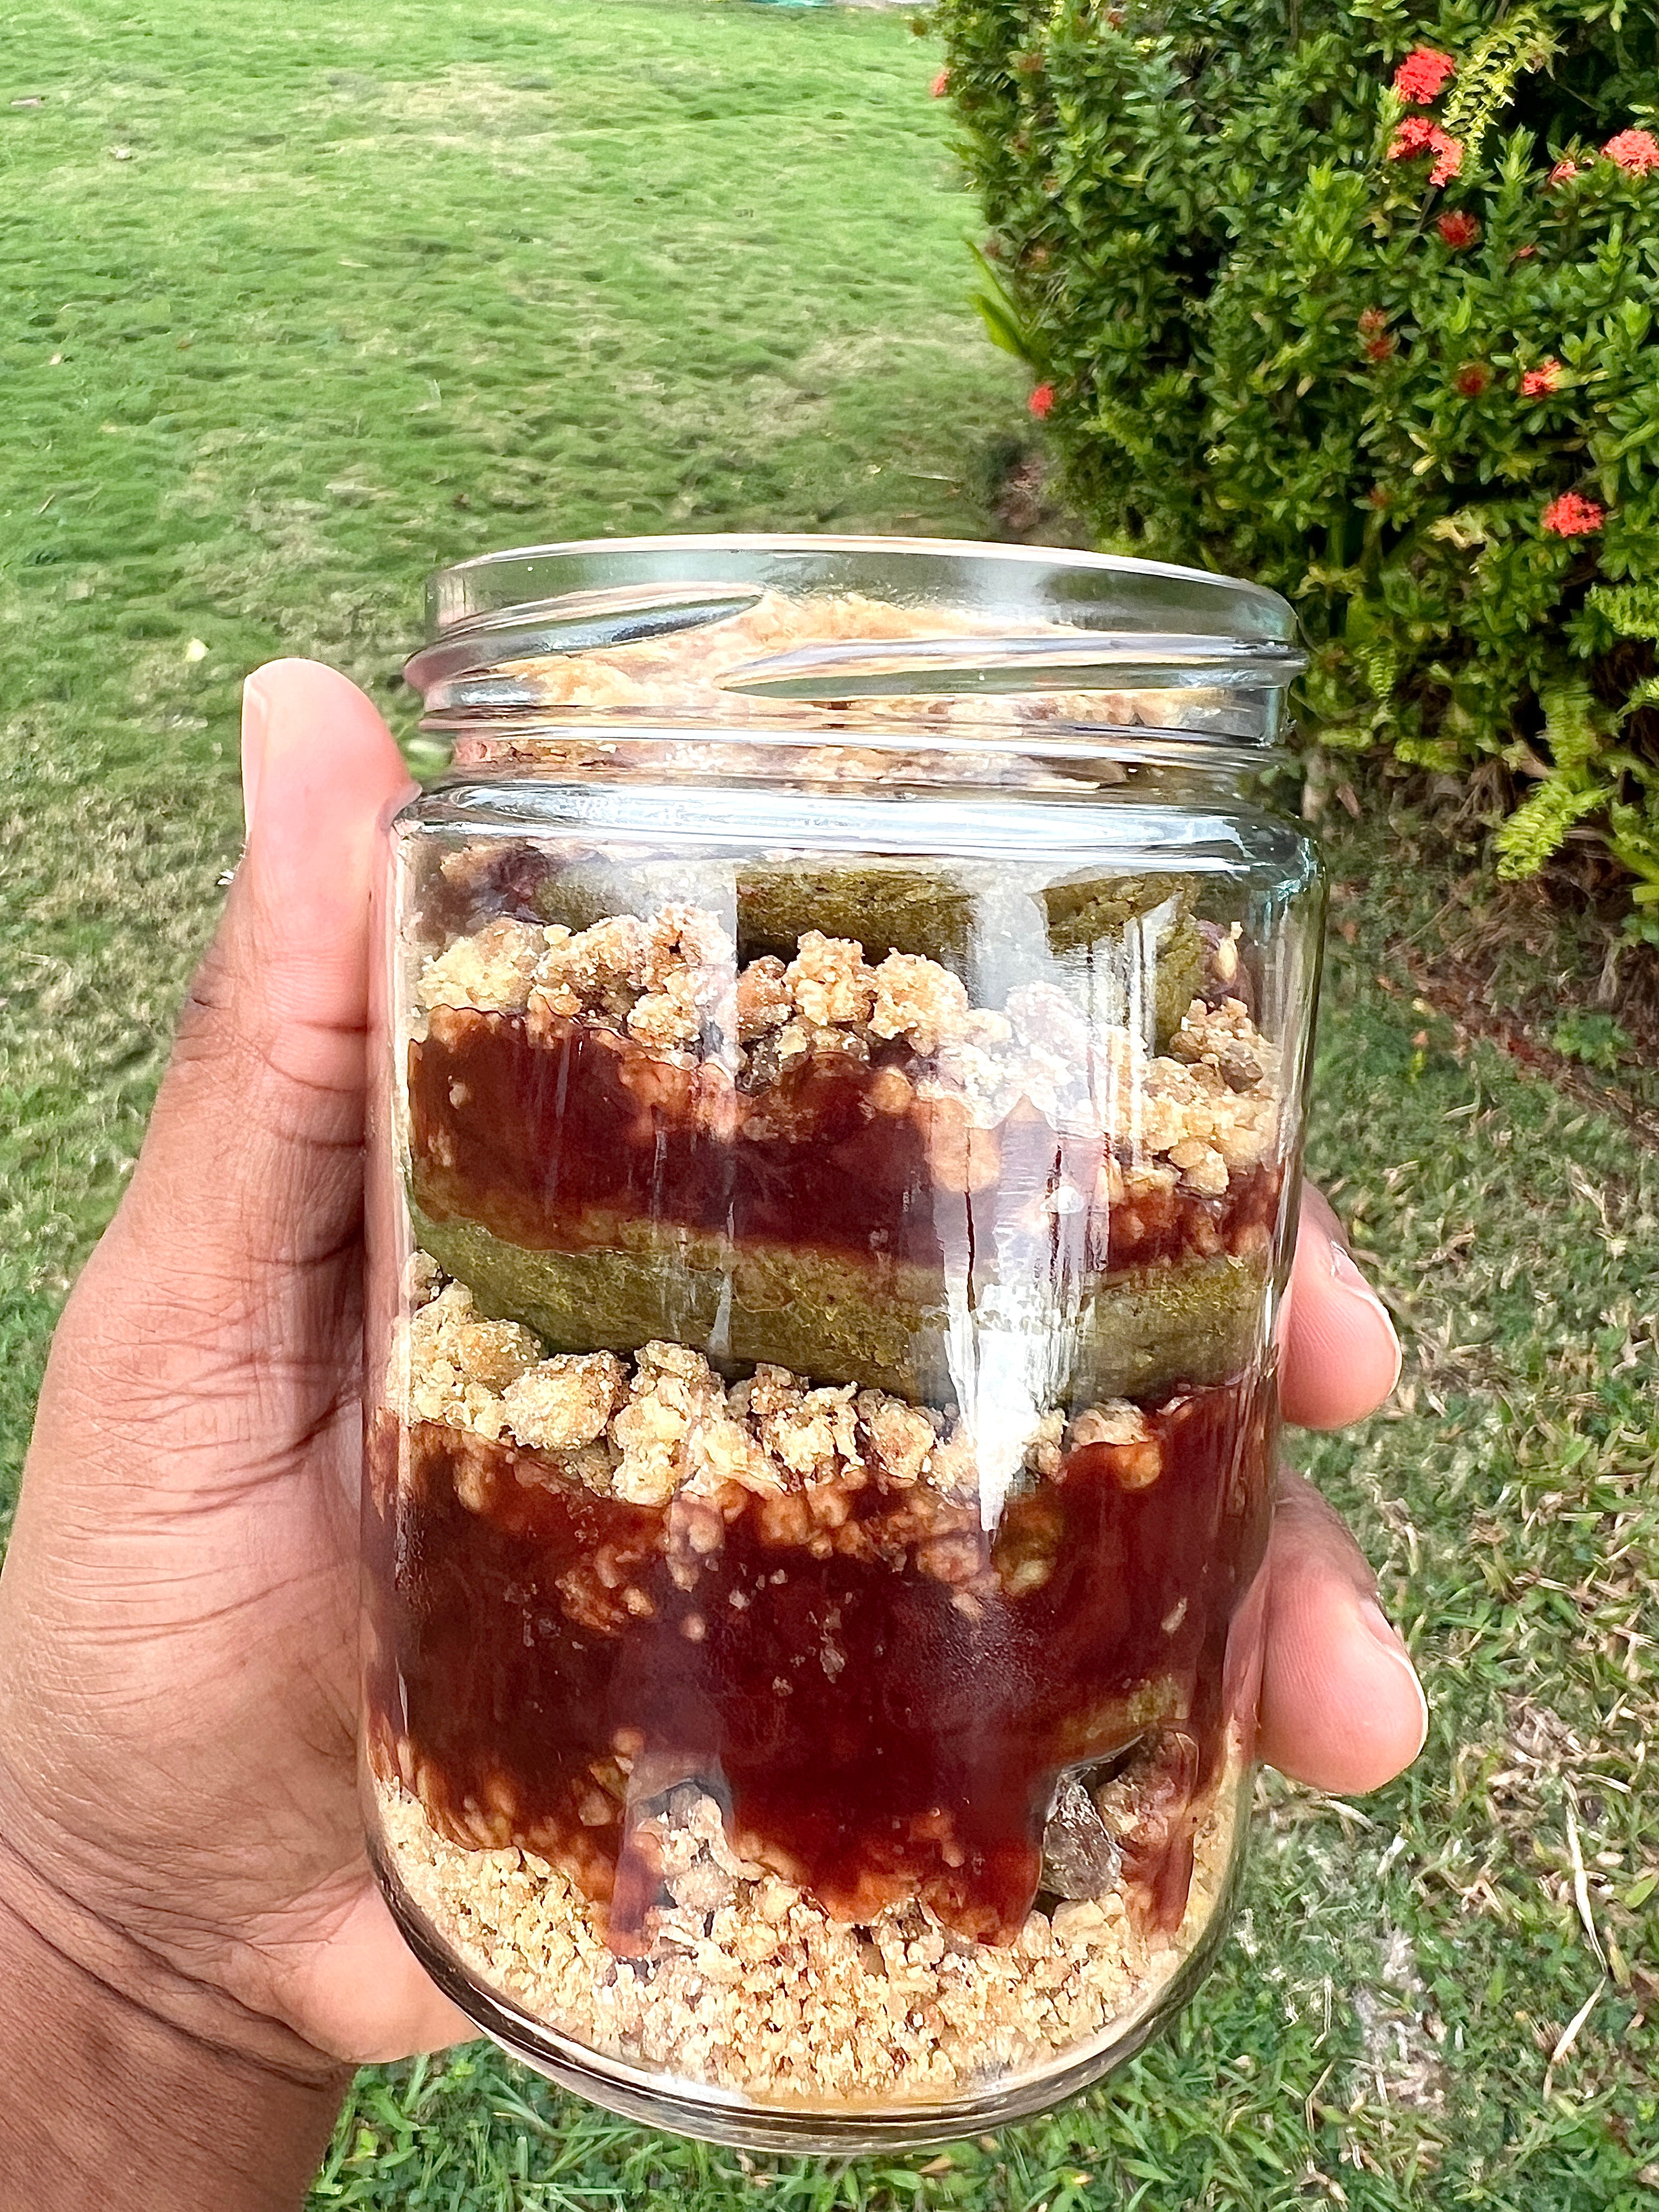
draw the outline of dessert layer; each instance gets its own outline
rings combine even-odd
[[[829,1029],[745,1088],[718,1059],[621,1034],[586,1012],[550,1012],[547,999],[534,994],[524,1012],[434,1005],[425,1035],[408,1045],[409,1123],[415,1200],[431,1218],[462,1217],[512,1243],[562,1249],[613,1243],[618,1219],[639,1218],[751,1242],[838,1249],[939,1270],[992,1264],[1004,1279],[1059,1285],[1127,1267],[1188,1257],[1262,1258],[1269,1245],[1283,1173],[1274,1153],[1278,1111],[1266,1089],[1235,1092],[1212,1060],[1221,1061],[1238,1040],[1244,1018],[1194,1012],[1178,1044],[1195,1056],[1135,1063],[1132,1054],[1053,1058],[1066,1079],[1013,1077],[939,1048],[937,1028],[913,1031],[901,1065],[876,1056],[856,1036]],[[931,1073],[917,1066],[918,1033],[933,1040]]]
[[[559,1472],[599,1494],[655,1506],[678,1495],[713,1496],[729,1482],[770,1498],[838,1480],[858,1487],[871,1472],[897,1490],[916,1483],[979,1509],[983,1492],[980,1455],[967,1423],[865,1386],[814,1384],[776,1364],[760,1364],[748,1379],[728,1386],[701,1353],[676,1341],[647,1341],[626,1362],[608,1353],[547,1352],[527,1328],[481,1313],[467,1285],[453,1280],[441,1286],[428,1255],[416,1259],[418,1304],[392,1360],[390,1394],[414,1421],[435,1421],[482,1437],[553,1455]],[[1109,1447],[1111,1469],[1126,1487],[1145,1487],[1161,1478],[1163,1455],[1147,1417],[1133,1402],[1096,1403],[1070,1422],[1057,1410],[1040,1417],[1021,1444],[1020,1489],[1060,1474],[1066,1454],[1090,1445]]]
[[[660,904],[645,919],[625,908],[577,930],[501,915],[450,940],[422,965],[416,991],[420,1008],[455,1007],[532,1015],[533,1027],[550,1016],[579,1016],[671,1055],[719,1061],[748,1093],[761,1091],[793,1061],[816,1051],[907,1068],[912,1060],[923,1096],[960,1094],[981,1127],[1002,1120],[1022,1097],[1061,1129],[1099,1132],[1154,1153],[1189,1137],[1223,1151],[1230,1165],[1260,1159],[1274,1146],[1277,1054],[1252,1023],[1237,930],[1195,934],[1203,958],[1181,970],[1201,986],[1174,1007],[1161,1054],[1147,1050],[1144,974],[1130,984],[1088,962],[1064,968],[1066,986],[1038,978],[1008,991],[1002,1008],[973,1003],[964,981],[948,963],[896,948],[870,958],[862,939],[805,927],[787,950],[743,959],[719,912],[684,900]],[[1102,904],[1115,911],[1113,886],[1073,886],[1082,903],[1060,908],[1050,934],[1087,936]],[[1158,1101],[1157,1127],[1176,1121],[1164,1142],[1133,1125]],[[1172,927],[1185,912],[1177,893],[1158,908]]]
[[[1026,974],[1040,973],[1053,962],[1087,967],[1102,994],[1112,987],[1126,996],[1132,967],[1154,1006],[1157,1041],[1165,1046],[1195,995],[1250,988],[1227,932],[1192,917],[1193,883],[1168,873],[1086,875],[1034,884],[998,863],[862,857],[855,862],[751,858],[706,868],[685,859],[618,862],[592,852],[500,840],[447,851],[430,862],[420,900],[420,928],[442,948],[503,919],[581,932],[617,915],[651,916],[692,897],[730,917],[742,963],[769,955],[790,963],[810,933],[860,944],[872,967],[892,953],[927,957],[961,976],[993,941]]]
[[[1152,2005],[1207,1927],[1225,1887],[1237,1836],[1239,1763],[1231,1759],[1197,1815],[1192,1885],[1177,1926],[1151,1928],[1115,1882],[1029,1913],[1007,1946],[964,1940],[920,1905],[890,1905],[861,1929],[832,1918],[807,1891],[732,1852],[719,1803],[692,1786],[669,1793],[650,1825],[665,1893],[643,1956],[620,1960],[607,1944],[604,1916],[557,1866],[530,1850],[464,1848],[433,1826],[416,1798],[390,1778],[378,1790],[384,1846],[408,1898],[471,1974],[589,2051],[789,2106],[853,2106],[956,2095],[1073,2057]]]
[[[610,647],[538,656],[501,664],[498,672],[515,678],[543,704],[597,710],[702,712],[734,722],[750,714],[775,716],[778,703],[752,700],[727,687],[767,660],[812,646],[937,638],[995,637],[999,625],[951,607],[908,608],[854,592],[796,599],[769,589],[740,609]],[[1079,634],[1042,624],[1036,634],[1065,636]]]
[[[866,1922],[887,1905],[918,1899],[958,1935],[1012,1942],[1042,1883],[1046,1830],[1062,1775],[1110,1765],[1155,1727],[1189,1750],[1191,1790],[1207,1787],[1220,1753],[1219,1688],[1228,1626],[1266,1548],[1273,1394],[1261,1378],[1174,1396],[1152,1409],[1103,1406],[1066,1427],[1057,1413],[1030,1442],[1023,1481],[985,1528],[974,1439],[877,1391],[809,1387],[773,1369],[732,1389],[680,1346],[647,1346],[630,1369],[607,1355],[541,1361],[512,1324],[479,1321],[452,1291],[426,1350],[411,1349],[411,1419],[383,1413],[371,1427],[371,1709],[431,1821],[459,1843],[535,1850],[603,1906],[613,1948],[636,1949],[660,1883],[639,1828],[642,1809],[674,1783],[695,1778],[726,1803],[732,1847],[809,1891],[832,1918]],[[1138,1876],[1161,1924],[1178,1922],[1191,1865],[1191,1825],[1174,1822]]]
[[[953,1399],[951,1290],[943,1271],[889,1259],[750,1239],[737,1246],[718,1234],[639,1218],[589,1216],[578,1225],[584,1247],[567,1252],[514,1243],[458,1215],[438,1221],[416,1209],[415,1237],[449,1274],[467,1283],[487,1313],[521,1322],[562,1351],[626,1351],[650,1339],[674,1338],[729,1370],[769,1361],[833,1382],[863,1382],[913,1401],[944,1404]],[[1054,1284],[1049,1297],[1007,1318],[1010,1326],[1023,1321],[1049,1383],[1048,1398],[1069,1409],[1099,1399],[1158,1394],[1180,1382],[1211,1385],[1242,1370],[1256,1352],[1267,1286],[1266,1253],[1249,1258],[1223,1254]]]

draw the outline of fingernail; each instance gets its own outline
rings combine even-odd
[[[1398,1383],[1403,1364],[1403,1352],[1391,1317],[1376,1291],[1343,1245],[1333,1239],[1330,1247],[1330,1262],[1333,1282],[1347,1295],[1362,1298],[1386,1329],[1393,1353],[1394,1371],[1389,1391]]]
[[[1373,1598],[1362,1600],[1358,1609],[1362,1624],[1376,1646],[1404,1670],[1411,1682],[1420,1708],[1420,1728],[1414,1758],[1426,1742],[1429,1723],[1429,1712],[1425,1694],[1402,1638]]]
[[[240,757],[246,832],[251,832],[256,807],[259,782],[264,763],[265,738],[269,715],[269,702],[258,684],[257,676],[252,674],[245,680],[242,695]]]

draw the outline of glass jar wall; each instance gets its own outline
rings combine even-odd
[[[1220,1931],[1243,1837],[1275,1431],[1274,1322],[1295,1190],[1321,893],[1309,846],[1255,794],[1297,659],[1282,602],[1225,580],[1085,555],[865,541],[685,539],[542,550],[471,563],[435,580],[433,643],[410,666],[456,764],[391,825],[376,1028],[365,1540],[365,1790],[375,1864],[409,1940],[479,2027],[590,2097],[651,2121],[744,2144],[847,2149],[965,2133],[1050,2104],[1132,2051],[1192,1986]]]

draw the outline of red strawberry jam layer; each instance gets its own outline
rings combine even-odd
[[[369,1723],[381,1765],[401,1775],[440,1833],[474,1849],[519,1845],[548,1857],[608,1911],[609,1941],[622,1954],[641,1949],[662,1888],[646,1822],[675,1784],[695,1779],[720,1802],[732,1848],[805,1888],[833,1917],[861,1923],[899,1899],[921,1899],[951,1931],[996,1943],[1012,1941],[1045,1884],[1045,1826],[1063,1777],[1100,1789],[1127,1753],[1139,1759],[1135,1816],[1119,1836],[1125,1885],[1157,1927],[1178,1925],[1190,1883],[1197,1807],[1224,1759],[1224,1664],[1230,1628],[1266,1549],[1274,1423],[1272,1382],[1259,1376],[1170,1396],[1145,1412],[1141,1441],[1083,1443],[1008,1503],[988,1534],[978,1501],[866,1467],[858,1474],[769,1492],[732,1481],[644,1506],[586,1487],[553,1455],[435,1421],[377,1415],[371,1437]]]
[[[618,1221],[641,1220],[718,1235],[738,1244],[799,1245],[939,1271],[993,1265],[1001,1277],[1062,1282],[1138,1266],[1223,1256],[1263,1260],[1282,1188],[1282,1164],[1273,1158],[1233,1173],[1214,1194],[1191,1189],[1175,1166],[1134,1164],[1128,1115],[1122,1137],[1060,1130],[1024,1102],[990,1128],[978,1126],[960,1097],[921,1095],[914,1057],[901,1044],[866,1062],[837,1054],[803,1055],[758,1094],[745,1091],[716,1060],[674,1060],[588,1019],[439,1007],[408,1051],[408,1097],[415,1200],[433,1220],[464,1219],[518,1247],[572,1251],[614,1243]]]

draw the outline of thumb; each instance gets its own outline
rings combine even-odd
[[[368,700],[344,678],[319,665],[290,659],[260,668],[245,685],[242,746],[249,836],[217,933],[194,980],[119,1225],[124,1239],[137,1236],[150,1286],[185,1299],[221,1297],[227,1282],[256,1304],[260,1271],[333,1257],[356,1231],[365,1061],[370,889],[381,821],[414,787],[384,722]]]

